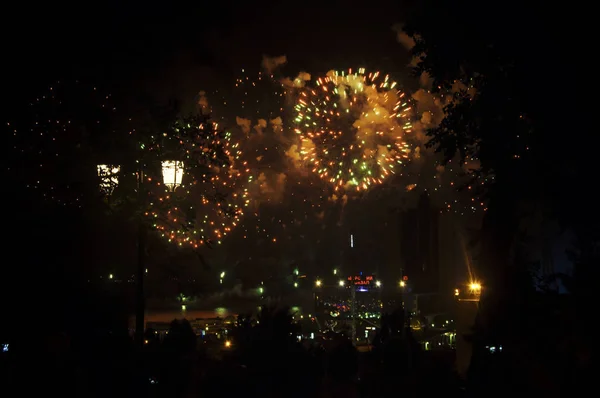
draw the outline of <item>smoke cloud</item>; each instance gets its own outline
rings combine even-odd
[[[260,134],[262,134],[264,129],[267,127],[267,121],[264,119],[258,119],[257,123],[254,127],[255,130]]]
[[[314,143],[311,139],[305,138],[299,141],[301,142],[296,144],[292,144],[286,152],[286,156],[290,159],[293,165],[298,169],[304,169],[306,166],[302,163],[301,156],[302,152],[308,152],[312,151],[315,147]]]
[[[284,55],[273,57],[263,55],[262,63],[262,67],[267,73],[271,75],[281,66],[287,64],[287,57]],[[311,75],[306,72],[302,71],[295,77],[297,78],[292,79],[289,77],[283,77],[278,80],[284,87],[291,89],[304,87],[307,81],[310,81]]]
[[[403,25],[401,24],[397,24],[392,27],[392,30],[396,32],[396,37],[398,42],[409,51],[416,45],[415,40],[406,33],[403,29]]]
[[[239,126],[245,134],[248,134],[250,132],[251,128],[251,120],[239,117],[236,117],[236,122],[237,126]]]
[[[269,122],[274,132],[278,132],[279,133],[283,131],[283,121],[281,117],[279,116],[275,118],[270,120]]]
[[[344,194],[340,196],[334,194],[328,199],[332,202],[341,204],[343,208],[347,203],[348,199],[348,195]]]
[[[256,205],[261,202],[280,202],[282,199],[285,192],[287,176],[283,173],[261,172],[258,177],[255,184],[252,187],[253,191],[251,196]]]
[[[200,111],[203,115],[207,115],[211,113],[207,96],[205,91],[200,91],[198,94],[198,100],[197,104],[200,109]]]
[[[290,88],[301,88],[305,86],[306,82],[310,81],[312,75],[306,72],[300,72],[295,79],[294,78],[293,80],[288,77],[281,78],[280,81],[285,87]]]
[[[273,74],[273,73],[278,67],[287,63],[287,57],[284,55],[272,57],[266,56],[268,55],[263,55],[262,62],[262,66],[265,71],[269,74]]]

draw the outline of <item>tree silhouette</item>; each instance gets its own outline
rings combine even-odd
[[[582,145],[579,139],[564,139],[566,129],[574,129],[577,123],[572,116],[578,112],[572,101],[554,101],[561,97],[560,86],[550,83],[564,73],[555,61],[552,45],[558,32],[549,26],[550,19],[539,13],[539,8],[532,5],[508,2],[491,14],[486,12],[472,0],[456,4],[422,1],[413,7],[404,29],[416,41],[411,53],[417,60],[416,74],[426,73],[433,80],[432,91],[454,91],[454,99],[445,109],[445,117],[439,126],[429,131],[429,145],[445,155],[446,159],[469,160],[474,157],[481,165],[474,175],[486,198],[488,210],[484,217],[481,233],[481,256],[478,263],[484,283],[476,341],[509,341],[516,347],[516,340],[535,348],[537,343],[528,337],[541,332],[524,314],[543,323],[551,322],[552,317],[543,320],[530,316],[541,311],[533,305],[535,301],[521,263],[512,256],[520,220],[532,209],[541,209],[545,217],[559,221],[562,227],[576,233],[580,245],[576,251],[575,271],[572,286],[590,301],[590,290],[585,288],[586,281],[595,280],[592,271],[598,263],[593,254],[600,237],[598,208],[587,193],[593,173],[588,165],[596,145]]]
[[[311,357],[302,347],[298,341],[297,336],[300,331],[299,325],[293,321],[293,316],[288,307],[263,306],[258,313],[255,322],[249,315],[239,316],[233,335],[233,344],[239,361],[249,371],[249,380],[257,380],[252,385],[252,393],[279,396],[303,396],[314,393],[320,373],[320,364],[315,357]],[[300,385],[295,384],[296,380],[304,380]],[[289,387],[293,384],[294,388]]]
[[[407,381],[410,374],[416,370],[420,350],[416,341],[413,336],[403,308],[399,308],[388,314],[383,314],[381,321],[381,326],[373,341],[374,348],[373,353],[377,359],[381,380],[381,387],[391,393],[394,389],[398,382],[403,384]]]
[[[480,166],[476,173],[476,185],[483,186],[489,209],[486,215],[482,232],[482,263],[487,264],[483,274],[489,279],[486,283],[500,283],[502,273],[493,274],[507,264],[511,245],[518,226],[519,206],[525,202],[548,204],[549,195],[557,189],[557,179],[564,164],[552,154],[564,152],[562,140],[548,139],[548,134],[561,132],[550,100],[554,89],[544,80],[549,54],[541,35],[545,32],[539,25],[533,9],[520,6],[517,14],[509,6],[498,11],[502,17],[487,15],[472,1],[442,5],[431,13],[432,2],[424,1],[414,8],[405,28],[415,39],[416,44],[412,51],[413,56],[419,60],[416,70],[417,74],[425,73],[433,79],[433,91],[449,90],[454,86],[454,99],[445,109],[446,116],[439,126],[428,131],[430,138],[428,145],[443,153],[447,159],[469,160],[473,158],[479,160]],[[499,29],[500,20],[502,25],[510,21],[511,30]],[[457,81],[463,88],[456,90]]]
[[[180,396],[185,392],[191,381],[193,365],[195,360],[196,336],[190,324],[186,319],[172,321],[168,332],[164,339],[162,347],[162,355],[156,358],[155,366],[161,370],[158,379],[161,391],[170,396]]]
[[[582,206],[588,199],[575,193],[589,184],[588,149],[582,148],[578,140],[563,140],[565,126],[573,125],[569,112],[570,103],[561,101],[559,112],[553,99],[560,98],[560,92],[549,81],[559,73],[553,61],[554,54],[550,44],[553,33],[536,7],[509,2],[492,15],[485,12],[472,0],[457,4],[440,4],[434,1],[423,1],[414,6],[405,26],[406,32],[414,38],[416,43],[411,52],[418,61],[415,73],[425,73],[433,79],[432,91],[454,90],[454,99],[445,109],[446,116],[440,125],[428,132],[431,139],[428,145],[445,154],[447,160],[457,158],[462,161],[474,158],[481,162],[476,174],[478,185],[483,186],[489,209],[485,217],[482,234],[484,250],[482,261],[490,275],[490,283],[500,282],[503,273],[492,274],[507,264],[509,252],[518,227],[518,221],[527,207],[544,209],[548,217],[562,219],[563,225],[583,230],[581,224],[590,225],[589,216],[594,206]],[[594,210],[594,220],[599,212]]]

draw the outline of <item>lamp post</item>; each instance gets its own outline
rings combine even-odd
[[[137,238],[137,256],[136,279],[136,310],[135,315],[136,319],[135,324],[135,341],[138,347],[142,347],[144,338],[145,314],[145,305],[144,282],[145,270],[146,230],[140,213],[137,220],[138,225]],[[137,174],[138,196],[138,205],[141,206],[145,199],[143,182],[144,178],[144,172],[142,163],[140,163]]]
[[[383,317],[383,310],[384,312],[383,303],[382,286],[382,282],[378,280],[374,283],[378,289],[379,312],[379,324],[381,327],[381,321]]]
[[[472,349],[472,343],[463,337],[468,331],[472,330],[479,308],[480,297],[484,286],[479,282],[472,280],[462,288],[454,288],[454,296],[457,302],[456,311],[454,316],[456,321],[455,326],[457,335],[456,344],[456,363],[459,374],[465,375],[471,361]]]
[[[179,186],[181,186],[182,182],[184,169],[182,161],[164,160],[162,163],[162,169],[163,181],[166,187],[167,186],[169,190],[173,191]]]
[[[120,166],[116,165],[99,164],[97,167],[97,172],[100,179],[100,190],[108,196],[110,196],[119,182],[119,178]]]
[[[356,314],[357,316],[356,308],[356,285],[352,284],[354,285],[351,285],[351,315],[352,319],[351,328],[351,333],[352,345],[356,347]]]
[[[146,272],[145,256],[146,248],[146,227],[142,218],[143,209],[147,206],[147,194],[144,182],[145,177],[143,162],[139,161],[136,174],[137,180],[137,203],[139,211],[137,222],[137,255],[136,278],[135,333],[135,341],[141,347],[144,341],[145,311],[144,279]],[[179,161],[166,160],[161,162],[162,168],[163,182],[168,189],[172,191],[181,185],[184,171],[183,162]],[[100,189],[109,197],[117,185],[119,181],[118,177],[121,170],[121,166],[112,166],[104,164],[97,165],[98,174],[100,178]]]
[[[145,258],[146,246],[146,227],[141,215],[138,218],[138,240],[136,283],[136,327],[135,332],[136,342],[141,346],[143,343],[143,338],[145,326],[145,303],[144,280],[146,272]],[[184,172],[183,161],[163,160],[161,163],[162,168],[163,182],[168,189],[173,191],[179,186],[181,186]],[[143,163],[139,161],[138,175],[138,205],[142,208],[146,207],[147,194],[144,182],[145,179]],[[185,305],[181,308],[185,311]]]

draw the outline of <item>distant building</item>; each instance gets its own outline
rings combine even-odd
[[[382,311],[382,306],[381,289],[374,275],[352,275],[344,277],[338,281],[333,281],[329,284],[324,283],[315,290],[315,309],[317,314],[338,319],[351,319],[353,313],[352,308],[353,302],[356,303],[355,312],[357,318],[374,319],[379,319]]]
[[[401,213],[400,218],[400,257],[402,276],[407,276],[413,293],[420,294],[438,293],[440,289],[440,254],[439,221],[440,211],[432,206],[429,195],[425,192],[421,195],[416,209],[409,209]]]
[[[366,275],[360,274],[347,276],[336,280],[324,281],[314,290],[315,308],[315,316],[321,330],[331,330],[337,332],[344,332],[351,336],[353,327],[356,338],[360,340],[370,338],[379,325],[382,312],[391,311],[396,308],[396,302],[382,299],[382,286],[374,275]]]

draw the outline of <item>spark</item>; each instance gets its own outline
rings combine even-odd
[[[411,148],[405,139],[412,131],[412,108],[408,98],[387,75],[383,76],[380,72],[367,72],[363,67],[355,71],[330,72],[324,77],[317,78],[312,86],[308,86],[301,91],[295,106],[294,129],[299,138],[300,146],[299,153],[303,163],[321,178],[331,184],[336,191],[343,190],[365,191],[375,185],[381,184],[392,175],[397,173],[410,158]]]

